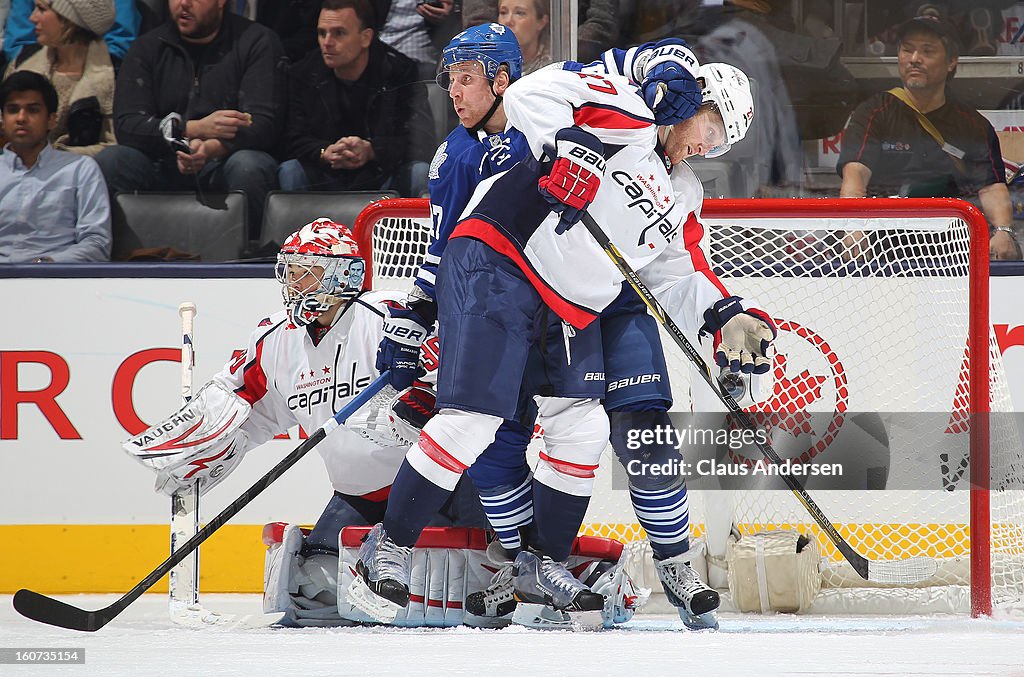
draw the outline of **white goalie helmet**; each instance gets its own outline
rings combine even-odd
[[[275,270],[276,278],[282,285],[282,296],[292,322],[298,326],[308,325],[339,302],[355,297],[362,289],[365,273],[365,262],[360,254],[358,245],[349,228],[326,218],[320,218],[302,227],[287,238],[278,256]]]
[[[726,63],[708,63],[700,66],[698,70],[698,80],[702,82],[702,96],[704,103],[713,103],[721,115],[725,126],[726,142],[708,152],[704,157],[711,158],[721,156],[730,149],[733,144],[743,139],[751,124],[753,116],[753,100],[748,77],[739,69]]]

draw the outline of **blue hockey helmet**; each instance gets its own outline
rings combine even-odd
[[[481,63],[487,78],[493,81],[501,64],[507,64],[511,82],[519,79],[522,74],[523,60],[519,44],[513,32],[507,27],[498,23],[489,23],[471,27],[456,35],[442,51],[441,70],[446,71],[459,62],[476,61]]]

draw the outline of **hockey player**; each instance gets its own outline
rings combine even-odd
[[[660,577],[670,600],[679,607],[681,617],[692,627],[715,626],[711,611],[718,606],[717,594],[706,587],[689,567],[689,529],[685,487],[680,478],[643,476],[631,479],[631,495],[640,521],[649,533]],[[632,411],[634,423],[638,418],[660,421],[671,402],[666,369],[654,321],[646,313],[639,299],[628,289],[600,316],[605,335],[616,337],[621,349],[605,350],[605,371],[614,387],[609,390],[605,404],[611,411]],[[627,50],[612,50],[599,62],[582,68],[592,72],[624,72],[643,84],[644,96],[650,105],[659,97],[664,99],[656,110],[655,121],[665,126],[692,116],[700,102],[700,90],[690,72],[697,63],[685,45],[676,40]],[[411,306],[428,306],[438,259],[455,222],[452,191],[435,189],[447,170],[463,180],[460,188],[496,171],[487,162],[489,150],[506,164],[519,157],[521,134],[514,128],[500,136],[480,137],[480,143],[468,143],[460,127],[450,137],[476,153],[459,156],[442,145],[432,168],[432,209],[439,238],[431,246],[431,255],[419,277]],[[499,94],[507,87],[507,78],[486,88],[478,87],[476,100],[469,97],[470,87],[455,87],[460,78],[474,84],[464,71],[486,68],[485,64],[502,56],[500,36],[479,26],[475,41],[457,39],[445,50],[444,65],[451,73],[453,101],[462,118],[462,111],[484,110],[480,100],[491,104],[486,116],[502,110]],[[532,515],[529,468],[516,470],[510,483],[486,488],[478,478],[480,461],[468,470],[480,488],[485,508],[504,545],[516,554],[520,526],[530,523]],[[568,491],[589,495],[594,467],[579,468],[559,462],[550,449],[537,474],[547,471],[549,483],[565,489],[567,483],[558,481],[565,470],[589,475],[590,486],[571,486]],[[508,572],[502,570],[496,578],[496,585],[477,601],[493,614],[507,610],[512,600]],[[613,446],[624,464],[642,454],[626,449],[623,430],[612,436]],[[553,405],[573,415],[588,404],[582,401],[571,408],[556,399]],[[470,116],[463,117],[467,130],[479,129],[480,125]],[[585,500],[572,507],[581,519],[586,507]],[[650,346],[648,351],[624,350],[620,346]],[[672,453],[668,450],[644,449],[644,455]],[[436,195],[447,197],[447,204],[437,205]],[[473,157],[472,161],[460,165],[459,157]],[[506,420],[498,430],[498,440],[508,424]],[[727,100],[726,104],[743,105],[742,101]],[[498,44],[480,43],[484,37]],[[604,448],[603,438],[594,448]],[[538,521],[545,511],[537,509]],[[630,378],[648,373],[648,378]]]
[[[218,484],[238,465],[245,453],[297,424],[314,431],[380,375],[373,366],[383,319],[396,293],[362,291],[365,264],[348,227],[321,218],[299,229],[286,240],[278,257],[276,276],[282,287],[285,309],[259,322],[245,350],[222,369],[180,412],[128,441],[124,447],[133,456],[158,472],[157,490],[168,493],[197,486],[204,493]],[[339,532],[344,526],[376,524],[383,516],[390,487],[410,441],[393,431],[372,441],[354,431],[363,411],[317,445],[335,492],[309,535],[301,543],[299,570],[291,574],[298,591],[291,595],[294,605],[288,611],[286,621],[315,623],[338,620],[336,590]],[[450,501],[429,518],[433,524],[487,527],[475,490],[467,480],[461,483]],[[423,390],[407,390],[398,408],[429,412],[433,402],[422,402]]]

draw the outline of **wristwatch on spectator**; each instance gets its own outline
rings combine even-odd
[[[1024,248],[1022,248],[1020,241],[1019,241],[1015,232],[1010,226],[990,226],[990,240],[998,232],[1004,232],[1009,235],[1017,250],[1018,254],[1024,252]]]

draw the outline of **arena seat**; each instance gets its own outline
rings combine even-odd
[[[143,192],[118,194],[112,206],[113,260],[125,260],[134,251],[139,249],[170,247],[179,251],[197,255],[203,261],[222,261],[239,259],[247,243],[246,227],[247,211],[245,194],[239,190],[226,193],[204,193],[200,196],[194,192]]]
[[[272,191],[267,195],[261,232],[262,243],[276,242],[280,246],[286,237],[302,226],[320,217],[326,217],[343,224],[352,227],[360,211],[370,203],[382,199],[398,197],[398,192],[378,190],[373,191],[325,192],[296,192]]]

